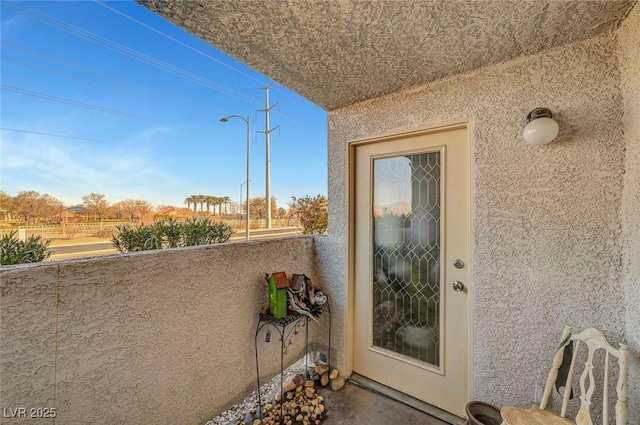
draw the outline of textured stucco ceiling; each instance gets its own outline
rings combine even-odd
[[[632,7],[636,0],[556,0],[552,1],[464,0],[288,0],[137,0],[138,2],[234,57],[311,100],[325,109],[330,110],[420,84],[582,39],[616,28]]]

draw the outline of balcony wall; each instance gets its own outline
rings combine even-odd
[[[131,254],[3,268],[0,272],[1,338],[0,342],[1,408],[56,407],[58,424],[194,424],[203,423],[255,385],[254,335],[258,311],[267,303],[267,290],[263,277],[266,272],[282,271],[314,274],[314,245],[311,236]],[[279,344],[275,337],[271,344],[261,343],[261,364],[264,377],[274,375],[279,368]],[[294,361],[302,348],[302,336],[296,338],[284,361]],[[33,423],[32,419],[2,419],[3,424]]]

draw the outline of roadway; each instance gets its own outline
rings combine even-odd
[[[110,241],[103,239],[95,242],[90,242],[74,243],[74,241],[55,242],[50,246],[49,250],[52,254],[47,261],[105,255],[118,253]],[[301,229],[294,227],[289,227],[285,228],[265,229],[256,229],[250,231],[250,239],[265,239],[296,235],[301,234]],[[232,242],[240,242],[245,241],[245,231],[233,233],[229,241]]]

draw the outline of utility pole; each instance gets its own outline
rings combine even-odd
[[[270,133],[280,127],[279,125],[273,128],[270,128],[270,112],[278,103],[271,105],[269,103],[269,92],[271,85],[259,89],[265,90],[265,110],[258,110],[261,112],[265,112],[265,131],[260,133],[265,133],[266,153],[266,228],[271,230],[271,196],[270,173]]]

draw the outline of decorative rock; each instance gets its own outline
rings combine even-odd
[[[325,364],[320,364],[315,366],[315,372],[319,374],[320,375],[322,375],[328,372],[329,370],[329,366]]]
[[[333,369],[329,375],[329,378],[332,380],[336,379],[339,375],[339,373],[337,369]]]
[[[327,386],[327,383],[328,385],[330,378],[329,380],[329,375],[326,373],[325,373],[321,376],[320,381],[321,385],[323,386]]]
[[[334,391],[338,391],[342,389],[344,387],[345,383],[345,379],[343,377],[339,377],[331,381],[331,389]]]
[[[287,377],[283,382],[283,390],[285,393],[290,391],[304,383],[305,379],[304,375],[300,373],[293,375]]]
[[[284,374],[283,389],[286,383],[290,385],[289,391],[280,392],[280,379],[276,378],[263,385],[261,402],[262,406],[262,415],[261,419],[256,419],[258,396],[256,392],[246,398],[241,404],[236,404],[205,425],[321,425],[326,409],[323,403],[325,399],[317,393],[314,379],[319,380],[322,375],[315,373],[315,366],[307,363],[308,367],[297,365]],[[328,378],[333,369],[328,369],[324,372]],[[310,377],[307,382],[305,374]],[[250,417],[249,422],[245,419]]]

